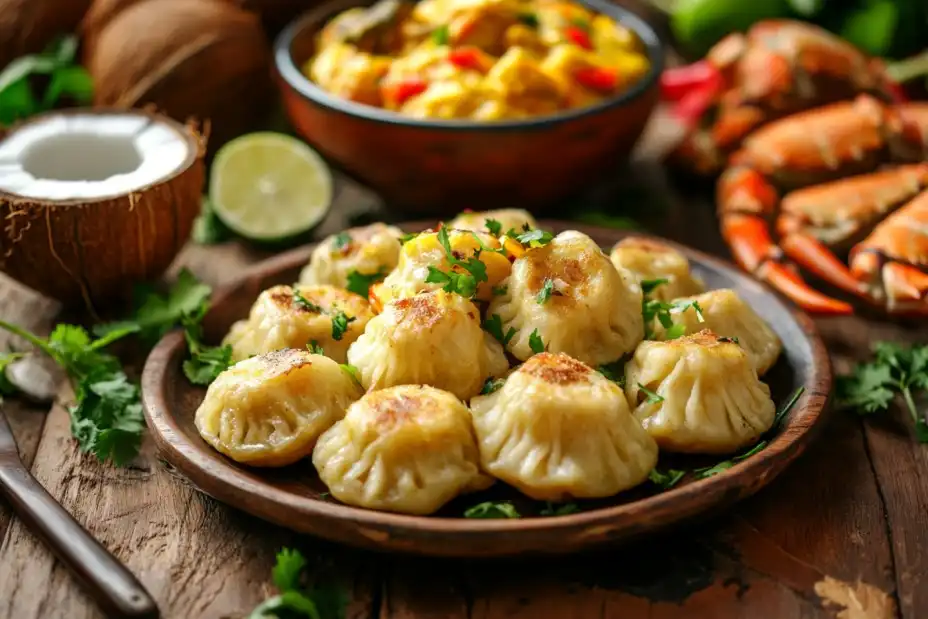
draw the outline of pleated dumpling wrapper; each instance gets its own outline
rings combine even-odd
[[[295,288],[283,285],[273,287],[261,293],[252,307],[248,319],[236,322],[222,343],[232,347],[232,359],[237,362],[252,356],[286,348],[304,348],[314,342],[324,350],[325,355],[340,363],[346,362],[348,348],[361,334],[373,314],[366,300],[360,296],[334,286],[324,285],[315,286],[299,285]]]
[[[576,498],[607,497],[635,486],[647,479],[658,458],[658,446],[630,413],[625,395],[619,386],[588,366],[564,354],[541,353],[532,357],[508,376],[502,386],[490,394],[472,398],[471,408],[484,470],[537,500],[560,501]]]
[[[313,453],[313,464],[334,498],[346,504],[378,510],[420,515],[431,514],[460,494],[484,489],[493,484],[493,479],[481,472],[478,452],[468,408],[452,394],[429,386],[403,385],[368,393],[350,407],[345,417],[321,436]]]
[[[622,240],[615,245],[610,255],[611,262],[618,268],[630,271],[641,282],[652,282],[653,289],[648,292],[649,298],[666,301],[679,297],[698,294],[705,289],[703,282],[691,273],[689,261],[680,252],[665,244],[640,237],[631,236]],[[662,280],[667,280],[657,285],[653,284]]]
[[[195,414],[195,425],[202,438],[215,449],[237,462],[259,467],[276,467],[288,465],[310,455],[319,435],[344,416],[349,405],[361,397],[363,391],[349,372],[327,357],[295,349],[287,349],[261,355],[239,362],[223,372],[209,386],[205,397]]]
[[[771,428],[776,412],[768,386],[759,380],[751,360],[743,348],[729,339],[705,330],[695,334],[664,342],[647,340],[641,343],[626,366],[626,392],[635,416],[662,449],[675,452],[715,454],[729,454],[755,443],[762,434]]]
[[[511,264],[506,256],[495,251],[484,251],[484,247],[497,251],[501,247],[498,239],[487,233],[449,229],[443,226],[439,230],[420,233],[403,244],[397,267],[382,282],[371,288],[371,297],[378,311],[390,301],[410,297],[420,292],[442,289],[448,282],[435,279],[433,269],[446,274],[453,272],[465,273],[464,268],[450,264],[449,257],[464,262],[474,258],[482,262],[486,277],[485,281],[479,282],[473,297],[486,301],[492,297],[494,288],[509,275]]]
[[[440,290],[421,294],[389,303],[382,312],[369,322],[364,332],[348,351],[348,361],[359,370],[362,384],[368,391],[405,384],[428,384],[447,391],[464,400],[478,394],[487,378],[504,375],[510,365],[501,344],[481,328],[480,312],[472,302],[459,295]]]
[[[691,334],[707,329],[718,335],[734,339],[746,352],[751,359],[759,375],[763,375],[774,365],[782,351],[782,341],[770,327],[736,292],[730,289],[718,289],[694,296],[674,300],[675,308],[669,311],[676,331],[682,325],[685,334]],[[669,332],[655,319],[652,326],[654,339],[666,340]]]
[[[469,230],[477,232],[488,232],[497,236],[512,230],[520,233],[528,229],[537,229],[537,223],[533,216],[526,210],[513,208],[484,211],[461,212],[448,224],[451,229]],[[495,224],[499,224],[499,231],[495,229]],[[488,224],[487,219],[495,223]]]
[[[301,272],[300,283],[311,285],[330,285],[348,289],[351,282],[351,289],[361,295],[358,282],[370,282],[382,280],[397,264],[401,248],[400,239],[403,233],[400,229],[378,222],[363,227],[351,228],[326,238],[313,250],[310,261]],[[362,296],[367,297],[366,289]]]
[[[641,289],[631,276],[618,271],[595,242],[585,234],[575,231],[566,231],[559,234],[547,245],[531,248],[513,262],[511,276],[503,283],[501,293],[492,299],[487,313],[488,321],[500,321],[503,336],[509,335],[507,349],[518,359],[525,361],[542,346],[549,352],[562,352],[592,366],[614,362],[633,349],[643,338],[642,297]]]

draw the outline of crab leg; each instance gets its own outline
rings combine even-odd
[[[730,168],[720,178],[718,190],[722,233],[736,261],[744,269],[772,285],[807,311],[822,314],[850,314],[853,310],[849,304],[819,293],[803,281],[796,271],[782,262],[782,252],[774,243],[771,237],[769,221],[772,217],[778,201],[778,192],[756,171],[749,168]]]

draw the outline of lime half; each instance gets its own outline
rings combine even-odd
[[[259,241],[273,241],[285,239],[308,231],[317,225],[327,214],[332,198],[332,177],[326,163],[314,150],[296,138],[281,133],[262,132],[244,135],[229,142],[220,149],[212,163],[209,196],[215,213],[228,228],[248,239]]]

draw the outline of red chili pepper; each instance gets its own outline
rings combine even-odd
[[[473,47],[461,47],[450,51],[448,58],[451,63],[460,68],[484,72],[488,71],[490,67],[488,60],[480,49]]]
[[[574,79],[583,86],[592,90],[603,92],[610,92],[614,91],[618,84],[618,74],[616,70],[610,68],[598,67],[585,67],[577,70],[574,74]]]
[[[716,101],[718,93],[718,89],[715,84],[709,83],[691,90],[675,103],[672,109],[674,115],[689,128],[697,125],[704,114]]]
[[[565,28],[564,33],[567,39],[573,43],[585,49],[590,50],[594,49],[592,42],[588,33],[579,27],[575,26],[569,26]]]
[[[427,82],[419,78],[408,78],[401,81],[395,82],[388,84],[383,87],[383,96],[385,100],[393,102],[397,106],[401,105],[410,98],[424,92],[428,86]]]
[[[722,73],[706,59],[686,66],[667,69],[662,73],[660,80],[662,99],[670,101],[678,101],[695,89],[704,87],[708,88],[710,84],[721,90],[723,83]]]

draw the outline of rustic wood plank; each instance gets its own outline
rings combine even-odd
[[[59,308],[57,304],[20,285],[4,275],[0,273],[0,316],[3,320],[16,324],[39,334],[47,334],[50,330]],[[37,449],[48,406],[29,402],[18,398],[9,398],[2,405],[3,411],[11,425],[21,457],[27,466],[31,465]],[[0,351],[14,350],[29,350],[29,345],[20,338],[13,337],[7,331],[0,331]],[[0,502],[0,539],[4,535],[9,524],[11,514],[5,502]]]
[[[897,601],[903,617],[907,619],[920,619],[928,614],[928,588],[925,583],[925,576],[928,572],[928,494],[928,448],[916,442],[909,414],[897,405],[890,415],[870,417],[864,420],[867,454],[879,485],[879,501],[886,514],[887,533],[891,542],[896,577]],[[870,321],[866,324],[858,318],[824,323],[822,329],[829,341],[837,371],[846,372],[855,363],[870,358],[869,347],[879,340],[895,341],[903,343],[928,342],[928,332],[916,326],[903,327],[886,322]]]

